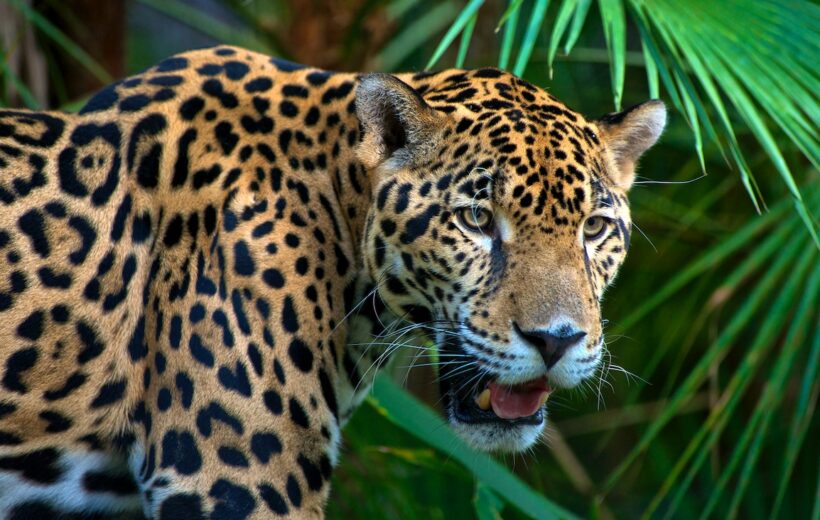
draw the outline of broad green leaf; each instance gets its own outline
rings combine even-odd
[[[376,377],[371,399],[384,411],[385,417],[410,433],[432,446],[446,453],[469,469],[477,479],[498,495],[523,512],[533,517],[547,519],[553,518],[573,519],[577,517],[532,489],[506,468],[485,454],[474,451],[463,442],[435,412],[401,389],[387,377],[380,375]]]
[[[439,454],[431,448],[411,449],[388,446],[372,446],[364,450],[368,452],[374,451],[382,454],[386,454],[401,460],[409,464],[434,471],[443,471],[459,477],[466,475],[466,472],[454,462],[447,461],[443,463]]]
[[[502,520],[501,512],[504,506],[504,502],[486,485],[480,482],[476,482],[476,490],[474,500],[475,509],[478,520]]]

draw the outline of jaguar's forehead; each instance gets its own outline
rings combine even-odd
[[[522,219],[529,215],[542,216],[554,225],[566,224],[579,219],[589,207],[610,198],[601,144],[595,125],[567,107],[549,93],[509,73],[496,69],[480,69],[473,71],[459,71],[442,75],[416,76],[417,90],[433,109],[450,115],[452,124],[444,141],[446,150],[442,154],[458,172],[454,186],[457,191],[474,199],[491,198],[496,203],[514,208],[513,219]]]
[[[429,104],[438,111],[475,119],[480,122],[490,121],[496,118],[498,122],[511,123],[511,128],[518,133],[539,135],[554,131],[554,139],[568,132],[591,147],[599,144],[594,128],[582,115],[570,109],[548,92],[510,73],[496,69],[486,68],[469,71],[461,71],[432,75],[418,74],[414,76],[416,89]]]

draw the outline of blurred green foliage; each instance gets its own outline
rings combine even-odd
[[[506,1],[363,0],[339,3],[353,13],[339,39],[334,58],[340,67],[361,67],[389,71],[435,67],[500,65],[551,91],[570,106],[594,116],[653,97],[663,97],[674,109],[666,135],[644,160],[631,196],[636,229],[629,258],[605,303],[610,358],[598,380],[577,391],[558,393],[550,403],[551,426],[545,441],[531,453],[500,458],[507,468],[463,446],[427,408],[384,378],[346,429],[342,462],[334,476],[329,518],[567,518],[575,515],[593,518],[819,518],[820,427],[813,417],[818,399],[820,262],[816,228],[820,205],[817,56],[820,52],[820,7],[805,0],[651,0],[518,0]],[[200,4],[179,0],[134,0],[128,35],[128,70],[135,71],[184,48],[191,38],[170,39],[152,29],[159,19],[178,24],[207,41],[231,43],[290,58],[287,27],[299,3],[280,0],[213,0],[218,16]],[[22,0],[10,0],[43,37],[56,41],[97,76],[106,73]],[[15,86],[28,106],[36,105],[25,85],[2,61],[3,87]],[[376,27],[389,33],[376,44],[363,36]]]

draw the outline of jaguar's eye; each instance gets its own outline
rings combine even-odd
[[[609,219],[601,216],[590,216],[584,223],[583,228],[584,236],[587,241],[593,241],[599,239],[603,235],[607,228],[609,223]]]
[[[457,216],[463,225],[472,231],[479,233],[488,234],[491,232],[493,221],[493,214],[489,211],[481,208],[471,207],[464,207],[457,210]]]

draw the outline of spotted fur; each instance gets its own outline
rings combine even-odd
[[[399,320],[408,320],[497,380],[511,384],[547,374],[555,386],[570,386],[591,375],[600,358],[602,340],[598,301],[626,255],[631,227],[626,196],[638,156],[655,141],[663,125],[663,107],[655,101],[592,123],[529,83],[496,69],[391,76],[329,73],[227,46],[181,54],[98,92],[78,114],[2,110],[0,118],[0,509],[9,519],[84,514],[122,518],[253,518],[322,516],[342,425],[369,386],[377,353],[363,347]],[[455,429],[480,448],[521,449],[534,441],[543,423],[524,430],[462,424],[452,417]],[[582,330],[586,337],[553,364],[518,331],[563,329]],[[483,236],[465,228],[455,214],[463,206],[493,211],[495,232]],[[606,215],[606,233],[593,242],[584,240],[583,225],[591,215]]]

